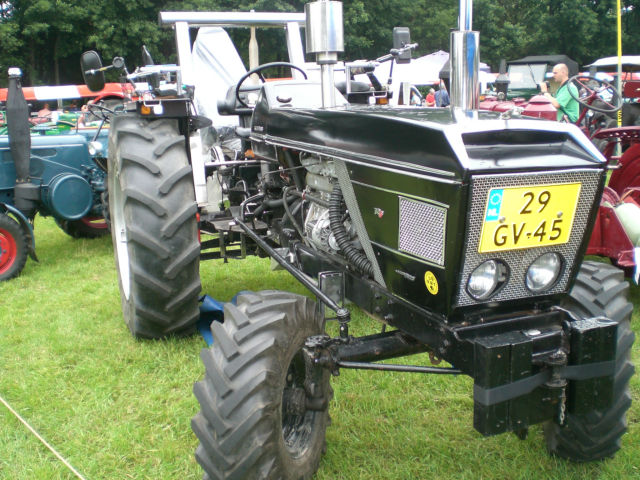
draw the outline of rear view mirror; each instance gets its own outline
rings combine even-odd
[[[410,36],[410,29],[407,27],[394,27],[393,32],[393,49],[400,49],[407,45],[411,43]],[[399,64],[406,63],[410,63],[411,59],[411,50],[409,49],[396,57],[396,62]]]
[[[105,85],[105,79],[100,56],[96,51],[87,51],[82,54],[80,62],[84,81],[90,90],[95,92],[103,89]]]

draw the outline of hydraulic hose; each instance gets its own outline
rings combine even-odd
[[[339,247],[349,262],[359,271],[371,277],[374,276],[373,266],[367,257],[360,251],[352,245],[345,227],[343,223],[342,204],[343,198],[340,186],[336,183],[333,188],[330,198],[329,216],[330,222],[330,228]]]

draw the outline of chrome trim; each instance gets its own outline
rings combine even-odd
[[[263,135],[252,132],[250,137],[251,141],[262,142],[276,146],[299,149],[315,154],[320,155],[338,158],[346,162],[367,165],[347,156],[353,153],[348,151],[329,147],[321,147],[317,145],[304,142],[293,141],[269,135]],[[378,163],[391,164],[400,167],[408,168],[434,174],[439,174],[443,176],[451,177],[456,176],[454,172],[445,171],[385,158],[366,154],[358,154],[358,157]],[[449,180],[418,175],[422,178],[428,178],[442,183],[455,184],[461,184],[462,182],[458,180]],[[396,173],[409,173],[407,172],[398,172],[397,170],[380,165],[376,165],[378,168]],[[412,176],[416,176],[414,172]]]

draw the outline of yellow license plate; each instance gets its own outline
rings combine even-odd
[[[491,189],[488,194],[480,242],[478,250],[481,253],[556,245],[568,243],[581,187],[580,183],[549,185]]]

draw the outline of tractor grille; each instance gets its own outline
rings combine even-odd
[[[398,242],[399,250],[409,253],[439,265],[444,265],[444,249],[446,218],[447,208],[429,203],[415,201],[399,196],[399,203],[399,237]]]
[[[501,301],[533,296],[524,284],[527,267],[539,256],[547,252],[559,252],[565,260],[565,268],[555,286],[543,295],[564,292],[573,273],[574,260],[578,249],[583,239],[591,207],[598,189],[601,172],[597,170],[573,170],[553,173],[474,176],[471,185],[472,195],[467,223],[467,236],[469,240],[465,245],[462,275],[457,298],[457,306],[463,306],[479,303],[467,294],[466,287],[470,273],[482,262],[489,259],[500,259],[508,265],[510,272],[508,282],[490,301]],[[478,253],[488,193],[491,188],[533,186],[577,182],[582,184],[572,228],[568,242],[561,245],[486,253]]]

